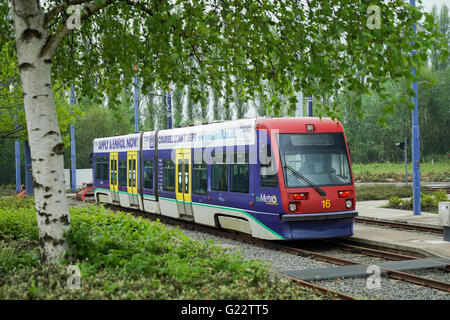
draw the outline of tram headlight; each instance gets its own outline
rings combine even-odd
[[[295,212],[297,210],[297,206],[296,203],[290,203],[289,205],[289,209],[291,212]]]
[[[353,204],[352,200],[346,200],[345,204],[346,206],[346,208],[351,208]]]

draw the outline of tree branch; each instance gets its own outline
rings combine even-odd
[[[53,36],[49,37],[46,43],[43,47],[41,51],[40,56],[49,59],[53,56],[57,48],[64,38],[70,33],[71,29],[70,30],[65,23],[60,30],[55,34]],[[101,5],[91,4],[85,7],[82,12],[80,18],[82,22],[90,17],[100,10],[110,5],[115,1],[111,0],[107,0]],[[71,2],[78,1],[75,0]]]
[[[53,56],[57,48],[64,38],[70,33],[71,29],[68,28],[65,23],[57,33],[50,37],[48,39],[41,51],[40,56],[49,59]],[[48,21],[70,5],[83,4],[93,0],[68,0],[52,9],[45,15],[45,26],[48,22]],[[107,0],[101,5],[91,4],[85,7],[82,12],[80,17],[82,22],[100,10],[114,3],[114,0]],[[142,3],[129,0],[124,1],[129,5],[135,7],[140,7],[140,9],[150,15],[154,15],[153,11]]]
[[[68,0],[66,1],[65,1],[61,4],[53,8],[45,14],[44,25],[46,26],[48,22],[62,11],[67,9],[68,6],[82,4],[93,0]]]

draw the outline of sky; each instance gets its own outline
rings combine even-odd
[[[422,4],[427,12],[430,12],[433,6],[433,4],[436,4],[439,10],[442,5],[442,4],[446,4],[450,9],[450,0],[422,0]],[[416,4],[417,2],[417,0],[416,0]]]

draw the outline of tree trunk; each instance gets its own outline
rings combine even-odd
[[[12,0],[12,15],[15,26],[16,43],[18,55],[18,65],[20,72],[23,93],[28,135],[32,160],[33,178],[33,185],[35,193],[35,205],[37,216],[41,254],[44,261],[57,262],[61,256],[68,248],[63,233],[70,228],[70,221],[67,198],[65,192],[63,159],[64,147],[61,137],[52,89],[51,78],[51,58],[42,53],[48,37],[44,22],[44,15],[38,0]]]

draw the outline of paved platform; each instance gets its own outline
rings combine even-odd
[[[355,223],[354,236],[347,238],[349,241],[375,245],[379,246],[419,253],[425,256],[430,257],[450,258],[450,242],[443,241],[443,235],[429,234],[420,232],[408,231],[376,227],[364,224]],[[382,199],[381,201],[365,201],[357,202],[356,209],[360,217],[382,220],[401,222],[412,224],[429,225],[439,227],[439,215],[431,213],[424,212],[419,216],[415,216],[412,211],[386,208],[379,208],[388,202]]]

